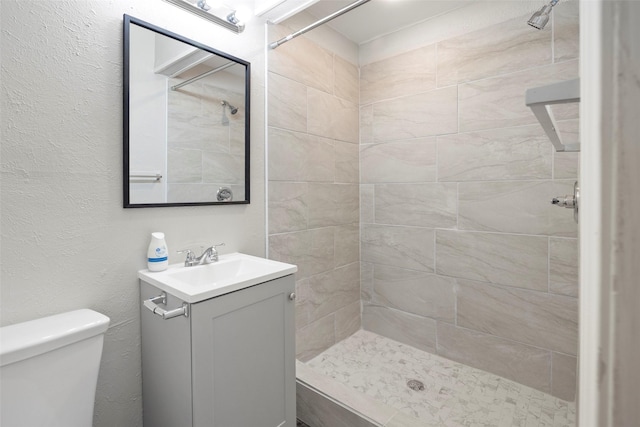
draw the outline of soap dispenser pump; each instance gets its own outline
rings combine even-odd
[[[148,267],[149,271],[162,271],[168,269],[168,251],[164,233],[160,232],[153,232],[151,235],[151,241],[148,248]]]

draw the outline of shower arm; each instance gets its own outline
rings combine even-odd
[[[269,48],[274,49],[287,42],[334,19],[366,3],[371,0],[358,0],[349,5],[307,26],[302,29],[288,35],[275,42],[269,44]]]

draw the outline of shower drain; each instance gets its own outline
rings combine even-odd
[[[411,379],[407,381],[407,386],[411,389],[415,391],[423,391],[425,388],[423,382],[420,381],[415,379]]]

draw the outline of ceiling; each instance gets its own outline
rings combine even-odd
[[[356,43],[361,44],[381,36],[429,19],[444,13],[470,4],[473,0],[372,0],[326,24]],[[307,12],[320,19],[354,2],[356,0],[320,0],[306,9]]]

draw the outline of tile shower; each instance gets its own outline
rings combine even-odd
[[[178,91],[168,91],[167,114],[169,118],[167,130],[167,200],[172,203],[215,200],[219,187],[228,187],[232,189],[235,200],[244,200],[244,135],[245,123],[244,98],[244,80],[237,76],[225,73],[224,79],[210,77],[194,83]],[[234,115],[222,105],[222,101],[240,106]],[[178,84],[193,76],[188,76],[181,79],[171,79],[170,85]]]
[[[571,212],[550,206],[552,196],[571,193],[579,172],[578,153],[555,153],[524,101],[525,89],[578,76],[578,2],[565,2],[554,10],[553,31],[533,31],[522,17],[406,51],[372,63],[356,65],[303,36],[269,53],[269,257],[298,264],[297,347],[299,361],[308,362],[361,328],[399,343],[499,376],[566,401],[575,401],[578,327],[577,230]],[[554,109],[563,138],[578,139],[578,104]],[[297,22],[271,27],[270,40],[284,36]]]

